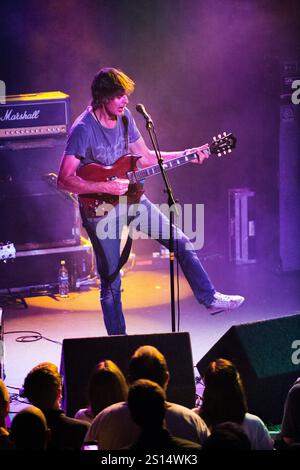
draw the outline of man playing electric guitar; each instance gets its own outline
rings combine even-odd
[[[135,83],[120,70],[112,68],[103,68],[96,75],[92,83],[92,104],[77,119],[71,129],[58,176],[58,187],[63,190],[78,194],[83,222],[91,240],[95,253],[101,284],[101,304],[106,328],[109,335],[126,334],[126,329],[121,300],[120,253],[120,226],[124,220],[124,206],[116,202],[120,196],[128,195],[127,212],[133,202],[138,203],[141,209],[139,217],[139,229],[158,240],[164,247],[169,248],[169,240],[162,236],[168,233],[169,220],[146,197],[137,182],[138,169],[136,165],[136,158],[130,155],[139,155],[138,166],[146,169],[157,162],[155,153],[148,148],[143,139],[127,106],[129,96],[134,90]],[[177,228],[176,232],[177,240],[175,252],[182,270],[198,302],[206,306],[210,311],[236,309],[245,301],[242,296],[229,296],[217,292],[201,264],[191,243],[184,233]],[[172,159],[189,158],[201,164],[209,155],[209,145],[204,145],[197,148],[174,152],[160,152],[166,164]],[[113,202],[116,227],[115,236],[106,238],[99,236],[98,224],[110,216],[109,212],[98,210],[102,202]],[[104,177],[99,179],[92,170],[96,163],[104,171]],[[113,166],[121,169],[120,174],[109,173],[107,178],[104,170]],[[126,221],[134,222],[134,218],[127,215]],[[157,216],[150,219],[153,212]]]

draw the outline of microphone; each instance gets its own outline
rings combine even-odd
[[[152,118],[151,117],[147,112],[143,104],[137,104],[136,106],[136,110],[141,114],[142,114],[146,121],[149,123],[153,124]]]

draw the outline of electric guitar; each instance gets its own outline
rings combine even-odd
[[[144,191],[144,182],[146,178],[160,173],[160,166],[157,164],[141,169],[137,168],[137,163],[141,156],[127,154],[122,156],[111,166],[104,166],[98,163],[91,163],[79,168],[77,172],[78,176],[88,181],[99,182],[111,181],[117,178],[129,179],[128,191],[125,195],[128,203],[135,203],[139,201]],[[105,210],[108,204],[115,206],[119,201],[119,196],[106,193],[95,193],[91,194],[81,194],[78,196],[81,205],[89,216],[101,215],[101,204]],[[232,133],[227,134],[224,131],[223,135],[219,134],[218,137],[214,137],[208,149],[209,153],[220,157],[229,153],[235,148],[236,140]],[[197,158],[196,152],[191,154],[180,156],[164,162],[164,166],[165,170],[170,170],[186,164]]]
[[[5,262],[10,259],[12,259],[16,257],[16,250],[13,243],[8,243],[6,244],[0,243],[0,261],[4,261]]]

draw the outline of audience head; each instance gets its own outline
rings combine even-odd
[[[123,374],[117,365],[110,360],[103,360],[94,369],[90,378],[88,390],[89,401],[89,405],[93,415],[95,416],[106,407],[114,403],[126,401],[128,392],[128,388],[126,380]]]
[[[32,404],[44,410],[55,409],[59,409],[60,401],[62,394],[62,378],[58,371],[57,366],[51,363],[42,363],[33,368],[28,374],[25,379],[23,389],[24,387],[24,396],[27,397]]]
[[[50,431],[48,428],[46,419],[42,411],[38,408],[34,406],[29,406],[20,411],[14,418],[12,422],[10,436],[15,445],[17,450],[45,450],[50,436]]]
[[[6,417],[8,416],[10,404],[10,400],[8,390],[4,382],[0,378],[0,427],[2,427],[6,428]]]
[[[132,385],[132,383],[139,379],[147,379],[159,384],[162,388],[166,389],[169,379],[169,374],[167,365],[166,360],[162,353],[156,348],[152,346],[146,345],[137,349],[131,358],[129,365],[129,381]]]
[[[201,416],[209,426],[228,421],[232,421],[238,423],[242,423],[247,409],[246,399],[243,386],[238,372],[232,361],[220,358],[210,363],[204,375],[204,383],[205,387],[203,395],[203,402],[201,408]]]
[[[165,392],[161,386],[154,382],[146,379],[139,379],[131,385],[128,395],[128,406],[133,420],[143,429],[155,429],[163,427],[163,421],[165,416],[166,408],[165,404],[166,398]]]
[[[33,368],[32,370],[41,369],[48,369],[54,372],[59,373],[58,367],[53,363],[45,361],[45,362],[40,363]]]
[[[208,438],[204,443],[201,450],[251,450],[251,444],[249,439],[247,435],[243,429],[240,425],[234,422],[226,422],[215,425],[212,429],[211,435]]]

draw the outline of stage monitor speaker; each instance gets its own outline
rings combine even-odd
[[[31,140],[19,147],[0,146],[0,218],[1,222],[0,235],[0,241],[5,242],[10,241],[14,243],[18,250],[29,250],[65,246],[72,246],[79,243],[80,233],[78,210],[76,206],[66,195],[57,190],[56,185],[49,176],[58,172],[61,158],[65,147],[65,138],[57,138],[50,139],[44,138],[37,141]]]
[[[284,403],[289,389],[300,374],[300,361],[296,360],[295,341],[300,339],[300,314],[280,318],[232,326],[196,365],[202,378],[209,363],[214,360],[221,357],[232,361],[240,373],[245,389],[248,402],[249,412],[257,415],[268,424],[280,424],[282,419]]]
[[[90,375],[95,365],[102,360],[109,359],[115,362],[127,378],[130,358],[136,349],[143,345],[151,345],[157,348],[166,358],[170,374],[170,381],[167,392],[168,400],[189,407],[195,406],[195,390],[194,371],[189,333],[163,333],[159,334],[131,335],[67,339],[63,340],[60,371],[64,378],[63,407],[68,416],[73,416],[79,409],[87,406],[87,387]]]

